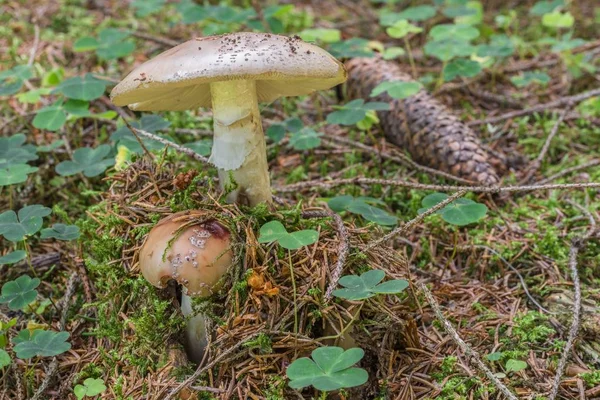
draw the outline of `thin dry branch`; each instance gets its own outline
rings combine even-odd
[[[338,234],[339,241],[338,252],[338,259],[331,273],[330,281],[324,296],[324,300],[326,303],[331,300],[333,293],[339,282],[347,256],[349,252],[349,233],[342,219],[339,214],[332,212],[316,212],[308,211],[301,214],[305,218],[319,218],[330,217],[334,219],[335,223],[335,227]]]
[[[571,107],[568,105],[560,114],[545,142],[540,152],[525,176],[520,183],[523,184],[528,183],[540,167],[550,147],[551,142],[558,132],[560,126],[564,120]]]
[[[134,133],[156,141],[172,148],[179,152],[183,153],[190,156],[200,162],[211,165],[207,158],[197,153],[193,150],[167,140],[149,132],[139,129],[133,127],[129,127]]]
[[[496,376],[485,364],[478,353],[462,339],[450,322],[444,316],[440,306],[435,299],[431,292],[424,283],[416,281],[416,284],[425,296],[429,304],[432,308],[438,319],[442,324],[446,332],[450,335],[452,339],[469,358],[471,362],[491,380],[498,390],[499,389],[509,400],[519,400]]]
[[[469,126],[475,126],[489,124],[494,124],[505,120],[548,110],[555,108],[563,107],[569,104],[576,104],[592,97],[600,96],[600,88],[581,93],[576,95],[563,97],[547,103],[540,104],[521,110],[511,112],[495,117],[486,118],[486,119],[472,121],[466,124]]]
[[[386,235],[367,244],[367,245],[362,251],[367,252],[396,236],[401,235],[406,233],[428,216],[431,215],[457,199],[463,196],[468,192],[464,189],[455,193],[451,196],[422,213],[415,218],[396,228]]]
[[[595,166],[600,165],[600,160],[597,159],[587,163],[580,165],[571,167],[564,170],[540,181],[536,182],[537,185],[546,184],[569,174],[575,172]]]
[[[60,332],[66,330],[66,321],[71,297],[73,296],[78,278],[78,274],[74,271],[70,277],[67,284],[65,293],[61,301],[61,314],[58,326]],[[54,356],[46,372],[46,376],[36,392],[29,400],[39,400],[41,397],[49,387],[50,383],[54,378],[58,370],[58,358]]]
[[[444,192],[450,192],[462,190],[466,190],[476,193],[489,193],[496,194],[501,193],[564,189],[567,190],[575,189],[600,188],[600,182],[569,184],[547,184],[541,185],[503,186],[463,186],[441,185],[416,183],[403,180],[395,180],[371,178],[358,178],[353,178],[332,180],[327,182],[315,181],[300,182],[295,184],[277,187],[274,187],[274,191],[282,193],[296,192],[307,189],[328,189],[339,186],[348,185],[380,185],[387,186],[402,187],[419,190],[430,190]]]

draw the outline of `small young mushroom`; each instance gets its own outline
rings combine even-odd
[[[191,297],[202,297],[210,295],[216,288],[216,286],[232,264],[233,253],[230,247],[230,232],[214,218],[201,223],[193,222],[206,214],[201,211],[185,211],[170,216],[161,220],[149,233],[139,253],[139,263],[142,274],[150,283],[161,289],[172,278],[182,285],[182,294],[181,309],[185,317],[192,314]],[[186,346],[189,358],[196,362],[201,361],[207,342],[204,315],[200,314],[190,318],[186,326]]]
[[[164,52],[136,68],[111,91],[111,100],[118,106],[128,105],[130,109],[144,111],[177,111],[212,106],[214,119],[214,138],[212,152],[209,160],[218,168],[221,188],[225,189],[233,178],[238,188],[227,197],[230,202],[245,202],[251,206],[264,202],[272,202],[265,141],[257,102],[271,102],[280,97],[304,95],[319,90],[327,89],[344,82],[347,76],[344,66],[326,51],[297,37],[288,37],[264,33],[233,33],[224,35],[192,39]]]

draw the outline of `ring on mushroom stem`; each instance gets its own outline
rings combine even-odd
[[[231,235],[228,229],[214,219],[210,219],[203,222],[194,222],[207,213],[193,210],[174,214],[161,220],[149,233],[139,253],[139,263],[142,274],[154,286],[161,288],[172,278],[183,286],[181,306],[182,313],[187,317],[193,313],[191,297],[204,297],[210,295],[218,286],[219,282],[232,264]],[[199,314],[188,319],[185,332],[187,356],[194,362],[201,362],[208,340],[205,328],[205,315]]]
[[[327,89],[344,82],[347,76],[344,66],[326,51],[297,37],[288,37],[264,33],[233,33],[224,35],[192,39],[160,54],[136,68],[111,91],[111,100],[118,106],[128,105],[132,110],[149,111],[177,111],[212,106],[214,119],[214,140],[210,160],[219,170],[221,189],[225,189],[232,177],[238,188],[226,198],[231,202],[246,203],[251,206],[264,202],[272,202],[265,140],[257,102],[271,102],[280,97],[305,95],[315,91]]]

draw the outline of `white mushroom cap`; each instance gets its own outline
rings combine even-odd
[[[327,89],[345,81],[347,76],[344,66],[326,51],[314,45],[304,42],[300,38],[261,33],[234,33],[224,35],[192,39],[166,51],[137,67],[112,90],[111,97],[113,103],[119,106],[129,105],[131,109],[149,111],[175,111],[211,106],[210,82],[233,80],[255,80],[258,102],[270,102],[282,96],[294,96],[308,94],[314,91]]]
[[[207,296],[211,294],[214,286],[227,271],[232,264],[233,253],[230,247],[230,232],[214,219],[201,224],[197,224],[186,227],[169,246],[169,242],[174,238],[181,227],[195,217],[192,211],[175,214],[162,220],[150,231],[146,240],[140,251],[139,258],[140,269],[144,277],[154,286],[163,287],[170,279],[174,279],[185,288],[184,293],[190,296]]]

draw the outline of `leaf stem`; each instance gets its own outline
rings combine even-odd
[[[288,259],[292,285],[293,290],[294,310],[294,333],[297,334],[298,332],[298,320],[297,297],[297,292],[294,274],[292,262],[291,252],[292,251],[288,250]]]

